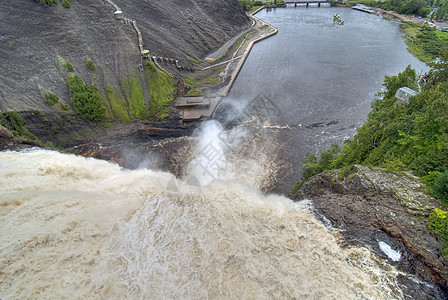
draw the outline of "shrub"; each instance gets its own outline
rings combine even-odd
[[[24,139],[33,141],[40,142],[35,135],[31,133],[28,129],[25,128],[25,122],[23,118],[21,117],[17,111],[9,111],[5,113],[6,116],[9,120],[12,126],[4,126],[10,129],[11,129],[13,134]]]
[[[446,172],[441,173],[435,178],[433,183],[431,187],[431,193],[436,197],[440,199],[444,205],[448,205],[448,170],[444,171]]]
[[[58,102],[59,98],[55,95],[49,92],[45,94],[45,98],[44,102],[49,105],[52,106]]]
[[[70,98],[71,102],[77,113],[85,116],[88,120],[93,121],[99,121],[103,119],[105,115],[106,111],[104,107],[101,103],[101,98],[99,93],[95,85],[90,86],[82,81],[76,74],[67,78],[67,82],[70,92]]]
[[[43,5],[47,5],[54,6],[58,5],[58,0],[34,0],[37,2]]]
[[[435,208],[433,212],[429,217],[428,227],[436,234],[438,235],[443,243],[443,251],[445,255],[446,258],[448,258],[448,212]]]
[[[69,72],[73,72],[75,71],[73,65],[71,63],[59,56],[56,57],[57,63],[57,64],[63,67]]]
[[[66,8],[70,8],[71,4],[71,1],[69,0],[63,0],[62,3],[62,5]]]
[[[96,68],[95,65],[92,60],[88,59],[86,60],[86,64],[89,70],[90,69],[91,71],[95,71]]]

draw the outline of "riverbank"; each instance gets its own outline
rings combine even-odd
[[[255,44],[278,33],[278,29],[272,25],[254,16],[266,7],[262,7],[248,15],[254,21],[249,31],[241,36],[230,46],[226,45],[222,47],[226,51],[222,51],[222,55],[218,57],[207,56],[202,63],[197,66],[197,71],[192,76],[199,86],[194,87],[200,94],[223,97],[227,96],[252,49]]]

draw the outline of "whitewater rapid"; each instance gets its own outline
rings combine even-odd
[[[284,197],[264,194],[241,180],[217,180],[206,186],[189,186],[167,173],[148,170],[127,170],[108,162],[45,150],[35,149],[21,152],[0,152],[0,299],[249,299],[371,299],[402,298],[395,280],[395,271],[381,263],[365,248],[342,248],[338,243],[339,235],[322,225],[313,215],[311,201],[295,203]],[[174,179],[176,189],[171,188]]]

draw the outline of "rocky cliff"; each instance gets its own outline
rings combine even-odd
[[[192,66],[192,60],[203,57],[217,49],[235,35],[249,26],[250,21],[236,0],[137,0],[133,1],[117,0],[113,2],[102,0],[72,0],[70,8],[65,8],[60,1],[58,6],[42,5],[32,0],[0,1],[0,59],[1,63],[0,84],[0,111],[18,111],[25,120],[30,131],[40,137],[46,137],[63,145],[68,143],[78,135],[85,135],[86,128],[90,131],[88,122],[76,115],[70,108],[69,93],[66,82],[67,75],[76,74],[89,84],[95,84],[102,95],[106,108],[111,100],[106,91],[107,86],[118,92],[119,96],[127,101],[123,83],[138,79],[138,84],[145,101],[148,101],[151,92],[144,72],[140,72],[139,67],[141,58],[137,34],[131,23],[116,20],[114,13],[116,9],[113,3],[121,9],[125,18],[136,22],[141,32],[144,48],[148,50],[150,55],[176,58],[183,66]],[[51,106],[43,102],[48,91],[59,97],[59,103]],[[93,63],[94,71],[86,64],[89,59]],[[73,65],[73,71],[66,67],[66,63]],[[65,137],[58,139],[57,135]]]
[[[346,242],[369,247],[398,269],[417,276],[412,280],[400,275],[399,279],[405,287],[404,293],[406,299],[447,299],[448,264],[441,250],[441,243],[432,234],[426,224],[427,217],[438,204],[436,200],[422,193],[424,186],[418,178],[409,173],[392,174],[382,169],[377,168],[373,170],[363,166],[354,166],[350,171],[344,170],[334,170],[314,176],[293,196],[297,200],[309,199],[313,201],[315,209],[326,222],[330,221],[335,228],[341,229]],[[394,261],[384,254],[379,245],[380,240],[385,242],[401,254],[401,260]],[[422,278],[435,284],[438,288],[431,288],[424,284],[419,284],[417,278]]]

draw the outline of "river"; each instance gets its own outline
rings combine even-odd
[[[285,32],[256,46],[235,85],[229,100],[242,104],[262,91],[267,95],[248,109],[241,108],[249,118],[243,123],[263,125],[260,133],[255,126],[238,126],[224,133],[217,121],[206,122],[193,140],[197,149],[188,154],[194,157],[186,168],[185,176],[179,179],[169,173],[147,169],[129,170],[105,161],[38,149],[0,152],[0,299],[323,299],[401,299],[404,295],[396,279],[398,272],[364,247],[340,246],[341,234],[315,219],[311,201],[293,202],[285,197],[260,192],[279,182],[277,175],[282,166],[278,162],[287,152],[295,153],[284,163],[291,163],[299,152],[317,149],[328,142],[352,133],[348,128],[365,120],[369,105],[385,74],[401,71],[413,58],[401,59],[406,53],[396,24],[346,9],[333,8],[305,9],[288,8],[258,15]],[[338,119],[338,123],[322,128],[303,129],[310,123]],[[341,15],[346,24],[338,28],[331,23],[334,11]],[[272,114],[260,119],[259,108],[270,107]],[[350,64],[358,55],[361,65]],[[341,41],[344,32],[353,36]],[[355,44],[353,35],[365,44]],[[341,53],[344,48],[352,52]]]
[[[347,8],[333,7],[289,7],[259,12],[258,17],[278,28],[278,34],[256,44],[238,76],[227,100],[243,109],[247,103],[261,94],[268,98],[275,106],[268,122],[263,121],[268,131],[266,137],[283,150],[284,167],[281,179],[272,191],[287,194],[295,181],[300,178],[301,168],[306,152],[317,154],[332,143],[340,142],[356,133],[356,127],[360,127],[365,121],[370,110],[370,104],[381,89],[385,75],[396,75],[410,65],[419,72],[427,70],[427,66],[408,52],[398,22],[385,20],[381,17]],[[340,15],[345,25],[333,25],[333,14]]]

